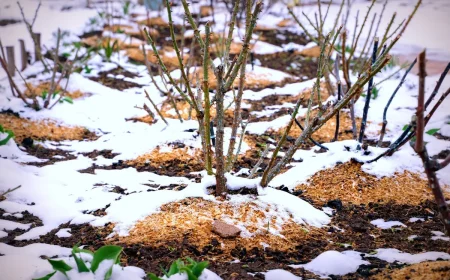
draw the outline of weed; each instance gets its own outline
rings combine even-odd
[[[14,133],[10,130],[6,129],[5,130],[1,124],[0,126],[0,133],[5,134],[6,134],[6,138],[2,139],[0,139],[0,146],[6,145],[10,139],[14,137]]]
[[[186,256],[187,264],[182,260],[178,259],[172,263],[168,271],[161,267],[161,269],[166,277],[168,278],[174,275],[179,274],[186,273],[188,280],[197,280],[209,264],[207,261],[201,262],[197,262],[190,258]],[[150,280],[163,280],[152,273],[148,273],[147,276]]]
[[[113,265],[119,263],[120,259],[120,255],[122,251],[121,247],[113,245],[107,245],[100,248],[94,252],[88,251],[90,250],[80,249],[76,244],[72,250],[72,256],[75,262],[77,271],[80,273],[95,273],[99,266],[102,261],[107,260],[112,260],[113,262],[108,270],[105,275],[104,279],[107,280],[111,279],[112,273]],[[47,280],[56,274],[57,270],[58,271],[65,275],[68,280],[67,272],[75,268],[69,265],[63,260],[53,260],[49,259],[48,261],[52,267],[55,271],[43,277],[34,279],[35,280]],[[86,263],[86,261],[81,258],[80,253],[84,253],[92,256],[92,260],[89,267]]]

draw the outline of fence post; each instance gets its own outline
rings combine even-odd
[[[21,55],[21,71],[25,70],[26,66],[27,68],[28,61],[28,57],[25,46],[25,43],[23,39],[19,39]]]
[[[35,45],[35,61],[40,61],[42,59],[41,48],[41,34],[39,33],[34,33]]]
[[[12,77],[15,75],[15,60],[14,47],[12,46],[8,46],[6,47],[7,57],[7,65],[8,71]]]

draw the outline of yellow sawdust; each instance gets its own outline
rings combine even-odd
[[[313,139],[322,143],[326,143],[331,141],[334,137],[336,128],[336,117],[334,117],[329,120],[318,130],[312,135]],[[339,135],[338,140],[348,140],[353,139],[352,127],[352,123],[349,114],[345,112],[341,112],[339,118],[340,122],[339,129]],[[299,137],[302,131],[295,123],[290,130],[289,135],[295,138]],[[357,118],[356,120],[357,132],[360,125],[360,118]],[[278,131],[278,134],[282,135],[286,129],[284,127]],[[316,116],[317,112],[311,112],[311,119]],[[304,117],[299,121],[303,126],[304,122]]]
[[[169,100],[166,100],[162,105],[160,110],[162,115],[165,117],[170,118],[178,118],[177,114],[172,104]],[[189,115],[190,105],[184,100],[175,100],[175,103],[179,113],[183,120],[187,120],[189,119]],[[228,118],[233,118],[233,114],[234,114],[233,110],[229,109],[225,111],[225,117]],[[212,120],[216,117],[216,109],[214,105],[210,110],[210,114]],[[197,119],[197,115],[195,110],[191,110],[191,119],[195,120]]]
[[[179,62],[177,57],[172,47],[165,47],[158,52],[162,60],[166,67],[170,70],[179,69]],[[142,54],[142,49],[133,49],[129,48],[131,49],[127,49],[127,55],[130,59],[141,62],[144,62],[145,58],[143,52]],[[157,65],[158,63],[158,59],[151,50],[147,50],[147,58],[150,63]],[[183,54],[183,63],[186,64],[190,55]]]
[[[152,27],[156,26],[163,27],[168,27],[168,22],[167,22],[163,19],[160,17],[151,17],[147,19],[145,19],[138,21],[138,24],[145,25]]]
[[[26,85],[26,89],[24,93],[27,97],[33,97],[42,96],[43,92],[48,92],[51,86],[50,82],[41,82],[40,84],[36,85],[32,85],[31,83],[27,83]],[[71,92],[66,92],[64,95],[69,97],[73,99],[81,98],[81,97],[85,96],[85,94],[79,90]],[[63,89],[60,84],[56,86],[56,91],[59,92],[63,92]]]
[[[436,261],[434,262],[424,262],[404,267],[400,269],[388,269],[372,277],[369,279],[376,280],[388,279],[395,280],[401,280],[405,279],[418,280],[439,280],[450,279],[450,261]]]
[[[167,240],[183,240],[186,236],[190,244],[200,247],[209,245],[212,238],[216,238],[222,244],[220,248],[224,253],[224,258],[230,258],[229,252],[238,245],[245,247],[249,249],[256,247],[262,248],[261,243],[268,244],[272,250],[294,251],[292,244],[299,244],[312,237],[312,233],[320,230],[298,225],[290,219],[283,224],[281,229],[277,226],[273,217],[268,214],[269,208],[264,209],[251,202],[242,203],[235,205],[227,201],[217,202],[208,201],[200,198],[188,198],[181,201],[163,205],[160,212],[147,217],[137,223],[131,231],[129,236],[121,239],[122,242],[132,244],[136,243],[156,246],[167,244]],[[227,216],[236,223],[245,223],[245,227],[253,236],[249,238],[238,237],[234,239],[225,239],[212,232],[212,223],[214,219],[222,219]],[[279,231],[283,236],[273,235],[267,231],[272,228]],[[271,221],[266,224],[262,225],[261,220]]]
[[[319,204],[335,199],[339,199],[345,203],[361,204],[362,203],[367,204],[370,202],[376,203],[381,202],[385,203],[392,202],[399,204],[417,205],[426,200],[434,200],[431,190],[428,187],[427,181],[422,178],[420,174],[405,171],[392,177],[384,177],[380,179],[361,170],[361,164],[353,162],[348,162],[336,166],[332,168],[319,171],[308,180],[308,184],[303,184],[296,187],[296,189],[304,190],[304,195],[312,199]],[[446,193],[446,196],[450,197],[450,193]]]
[[[119,39],[115,38],[101,37],[101,38],[95,35],[93,36],[82,39],[82,43],[91,47],[95,47],[97,48],[102,47],[106,47],[108,46],[113,47],[116,41],[118,48],[122,50],[127,49],[134,49],[141,48],[141,47],[144,43],[145,42],[141,40],[134,37],[130,37],[123,41]]]
[[[271,75],[264,75],[258,74],[251,72],[247,72],[245,80],[245,89],[261,89],[269,87],[277,86],[281,86],[293,80],[293,78],[286,78],[281,81],[275,81],[271,79]],[[200,85],[203,81],[203,68],[197,68],[195,72],[189,74],[189,78],[191,81],[191,83],[194,87],[199,79]],[[213,72],[210,68],[208,71],[208,81],[210,89],[217,89],[217,80]],[[234,80],[233,87],[237,88],[239,84],[239,79],[238,77]]]
[[[51,120],[35,121],[24,119],[8,114],[0,114],[0,123],[5,129],[9,129],[13,131],[15,135],[15,141],[20,144],[24,138],[29,137],[36,140],[51,140],[55,141],[70,140],[80,140],[88,138],[92,139],[96,138],[94,134],[85,128],[77,126],[73,127],[65,126],[59,124]]]
[[[279,22],[277,24],[278,27],[288,27],[293,25],[295,23],[290,19],[284,19]]]
[[[157,167],[177,164],[184,166],[189,165],[191,168],[198,167],[201,169],[203,166],[203,159],[201,150],[185,147],[171,150],[163,153],[159,147],[150,152],[140,156],[133,160],[126,161],[129,165],[133,165],[142,166],[148,164],[154,167]]]

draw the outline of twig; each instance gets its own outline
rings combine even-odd
[[[401,80],[399,84],[392,94],[386,105],[384,109],[383,116],[383,123],[380,134],[380,138],[377,145],[379,148],[382,144],[383,140],[384,137],[387,124],[387,113],[388,109],[396,94],[403,84],[408,74],[411,70],[417,61],[417,57],[406,71]]]
[[[226,179],[224,175],[225,171],[225,166],[223,146],[224,142],[224,95],[223,86],[224,82],[223,79],[224,71],[223,64],[217,67],[216,75],[218,86],[216,93],[217,102],[216,103],[216,108],[217,114],[216,118],[217,122],[216,143],[215,148],[216,174],[216,195],[222,195],[227,192]]]
[[[329,149],[316,141],[310,136],[309,139],[313,144],[323,149],[328,150],[329,150]],[[295,122],[302,132],[304,130],[303,126],[300,123],[296,118],[295,121]]]
[[[363,113],[363,117],[361,123],[360,132],[358,142],[362,144],[364,136],[365,131],[367,118],[368,116],[368,112],[372,94],[373,79],[373,75],[372,77],[369,81],[367,93]],[[374,44],[372,58],[372,68],[375,63],[377,58],[378,42],[379,44],[378,38],[376,38]]]
[[[411,145],[422,160],[428,180],[429,186],[432,190],[436,202],[444,223],[444,226],[448,235],[450,236],[450,213],[444,196],[439,184],[439,181],[433,167],[435,165],[429,156],[423,139],[425,126],[424,119],[425,78],[426,74],[425,69],[425,51],[419,54],[419,87],[418,104],[415,118],[412,122],[416,132],[416,140],[411,141]]]
[[[205,109],[204,113],[205,137],[206,148],[205,157],[206,169],[209,175],[213,175],[212,168],[212,155],[210,133],[208,133],[210,130],[210,111],[211,103],[210,105],[209,86],[208,76],[209,66],[209,54],[210,32],[210,27],[208,22],[205,26],[205,31],[206,35],[204,48],[203,59],[203,81],[202,86],[204,97]]]
[[[144,91],[148,100],[149,100],[152,105],[158,114],[165,123],[167,126],[168,124],[168,123],[164,117],[161,112],[156,105],[152,100],[150,97],[150,96],[146,90],[144,88]]]
[[[1,195],[0,193],[0,198],[1,196],[5,196],[5,195],[14,191],[20,188],[22,186],[20,185],[14,188],[10,189],[9,189],[3,193]]]
[[[259,169],[259,166],[263,163],[264,159],[267,155],[269,151],[270,145],[267,145],[266,143],[266,147],[263,152],[257,163],[255,165],[250,172],[249,176],[246,178],[250,179],[254,178],[258,169]]]
[[[336,114],[336,126],[335,133],[334,137],[332,141],[333,142],[338,140],[339,133],[340,119],[340,112],[339,110]],[[340,101],[341,97],[342,90],[342,86],[340,81],[338,81],[338,95],[337,100]]]

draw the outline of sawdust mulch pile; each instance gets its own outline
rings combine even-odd
[[[429,200],[434,201],[434,198],[426,180],[423,179],[420,174],[414,173],[408,171],[391,177],[384,177],[380,179],[361,170],[361,163],[348,162],[343,164],[338,165],[333,168],[322,170],[318,172],[308,180],[308,184],[303,184],[296,187],[296,189],[304,191],[303,195],[317,202],[321,202],[325,203],[330,200],[339,199],[344,203],[363,204],[383,202],[382,203],[394,202],[398,204],[413,205],[418,205],[422,202]],[[450,198],[450,194],[448,192],[446,196]]]
[[[40,84],[36,85],[32,85],[31,83],[27,83],[26,85],[26,89],[24,93],[27,97],[29,97],[42,96],[44,92],[48,92],[51,86],[50,82],[41,82]],[[69,97],[72,99],[77,99],[88,95],[78,90],[75,91],[71,92],[67,92],[63,95]],[[59,92],[63,92],[63,89],[60,84],[56,86],[56,91]]]
[[[148,164],[157,168],[164,166],[174,168],[173,164],[183,165],[180,167],[184,167],[188,166],[189,168],[198,169],[194,167],[203,168],[203,158],[202,153],[200,149],[194,149],[187,147],[182,147],[184,148],[179,148],[168,151],[162,151],[159,147],[150,152],[140,156],[135,159],[127,161],[127,164],[132,165],[142,166]]]
[[[35,140],[48,140],[55,141],[72,140],[95,139],[98,137],[92,132],[83,127],[77,126],[71,127],[62,125],[50,120],[35,121],[21,118],[8,114],[0,114],[0,123],[5,129],[9,129],[13,131],[15,135],[15,139],[16,143],[21,143],[23,139],[29,137]]]
[[[403,268],[399,269],[387,270],[380,273],[370,278],[370,279],[377,280],[387,279],[396,280],[410,279],[419,280],[437,280],[450,279],[450,261],[435,261],[433,262],[424,262],[407,266]]]
[[[226,201],[213,202],[198,198],[188,198],[181,201],[170,203],[162,206],[160,212],[147,217],[137,223],[131,231],[129,236],[120,239],[120,241],[130,244],[145,244],[154,246],[167,244],[167,240],[182,240],[187,237],[189,244],[202,248],[209,245],[213,238],[221,242],[222,258],[232,258],[229,253],[239,245],[249,249],[269,245],[272,250],[279,250],[287,252],[294,250],[292,244],[297,244],[303,242],[307,239],[314,238],[312,233],[320,232],[320,229],[299,225],[291,220],[282,225],[279,229],[275,222],[276,216],[272,217],[267,214],[268,209],[262,208],[253,203],[244,203],[236,205]],[[218,235],[212,232],[212,222],[216,219],[224,219],[224,217],[231,219],[236,223],[244,223],[246,229],[254,236],[247,238],[237,237],[233,239],[222,238]],[[272,234],[267,231],[272,227],[279,231],[282,236]],[[265,219],[270,219],[266,225],[260,222]]]

